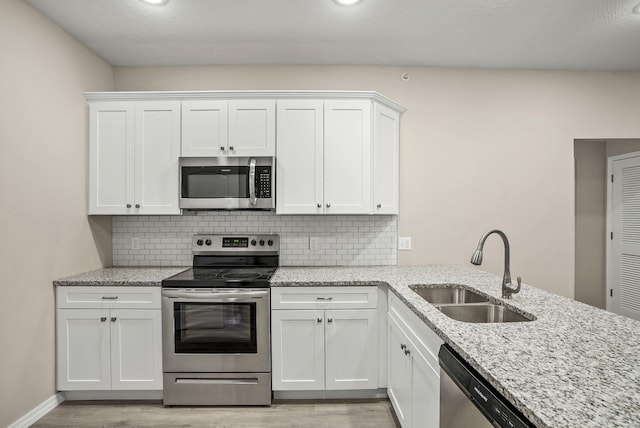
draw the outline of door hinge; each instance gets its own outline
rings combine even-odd
[[[614,176],[612,173],[611,177],[611,181],[613,184],[614,180]]]
[[[613,240],[613,232],[610,232],[610,239]]]
[[[610,297],[614,296],[613,295],[613,289],[610,289]]]

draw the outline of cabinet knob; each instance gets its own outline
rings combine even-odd
[[[327,320],[328,323],[332,323],[333,322],[333,318],[329,317]]]
[[[409,349],[405,349],[404,351],[405,355],[409,355],[410,354],[410,350]]]
[[[382,204],[377,204],[377,208],[380,209],[382,206]]]
[[[321,208],[322,205],[319,203],[317,204],[317,208]]]
[[[136,208],[140,208],[140,204],[136,204],[135,207]]]
[[[326,206],[328,208],[330,208],[331,204],[329,203],[327,203]]]
[[[317,320],[318,323],[321,323],[322,322],[322,318],[320,317],[318,317]]]
[[[400,347],[403,351],[404,350],[407,348],[407,345],[403,344],[401,344]]]
[[[220,146],[220,149],[223,153],[225,151],[225,147],[224,146]]]
[[[234,146],[229,146],[229,150],[232,151],[234,151]]]
[[[100,320],[101,322],[105,322],[107,318],[108,317],[101,317]]]
[[[116,317],[111,317],[111,322],[114,322],[118,319]]]
[[[131,208],[133,206],[130,204],[126,204],[127,209],[128,208]]]

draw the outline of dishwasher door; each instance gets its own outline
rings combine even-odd
[[[462,391],[458,385],[449,377],[448,373],[441,368],[440,373],[440,428],[490,428],[494,426],[485,416]]]

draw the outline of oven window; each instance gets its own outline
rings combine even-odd
[[[233,353],[257,353],[256,322],[256,303],[213,303],[209,302],[187,303],[174,302],[175,341],[175,353],[214,353],[218,354]]]
[[[248,181],[248,167],[182,167],[182,197],[187,198],[249,198]]]

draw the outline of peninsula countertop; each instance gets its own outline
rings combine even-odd
[[[501,277],[469,267],[453,265],[427,266],[349,267],[280,267],[272,279],[272,287],[304,286],[386,285],[417,315],[538,427],[640,427],[640,322],[602,310],[523,284],[521,291],[509,300],[501,300]],[[460,284],[479,291],[519,312],[535,316],[536,321],[517,323],[476,324],[459,322],[447,317],[408,288],[414,284]]]

